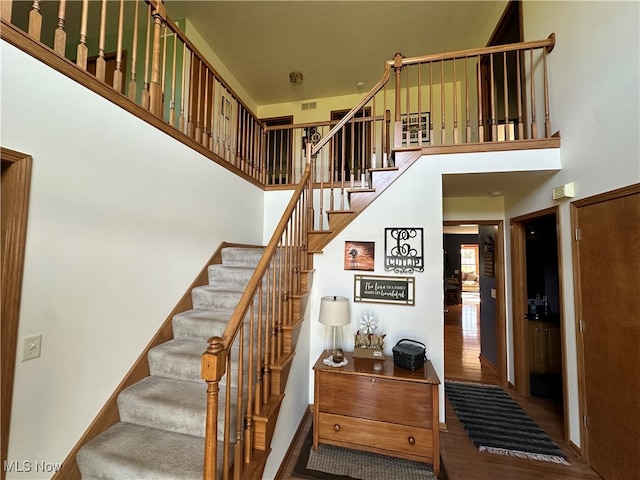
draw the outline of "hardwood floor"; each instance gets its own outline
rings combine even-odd
[[[560,447],[567,456],[570,466],[497,455],[484,452],[480,453],[467,437],[450,404],[446,401],[446,421],[448,429],[440,434],[441,455],[450,480],[491,480],[495,479],[534,480],[601,479],[599,475],[578,458],[563,439],[563,406],[551,400],[538,397],[520,397],[510,390],[511,395]],[[477,299],[470,295],[463,294],[462,304],[446,306],[448,313],[445,314],[445,379],[458,380],[491,384],[497,384],[497,377],[494,371],[480,362],[479,313],[479,304]]]
[[[550,400],[539,398],[522,398],[509,391],[513,397],[562,449],[567,456],[570,466],[560,465],[547,462],[530,460],[481,452],[471,443],[448,401],[446,403],[446,416],[447,430],[440,433],[441,457],[449,480],[568,480],[572,479],[601,480],[600,476],[583,462],[576,455],[563,440],[563,411]],[[447,306],[449,313],[445,314],[445,379],[460,380],[492,384],[498,383],[495,372],[480,363],[479,356],[480,351],[479,336],[478,303],[465,298],[462,305]],[[280,479],[300,479],[291,475],[304,437],[311,427],[312,416],[308,414],[300,430],[301,434],[293,446],[290,456],[286,464],[282,466]]]

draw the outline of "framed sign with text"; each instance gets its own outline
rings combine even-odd
[[[411,306],[415,305],[415,277],[388,276],[354,275],[354,302],[377,303],[381,303],[407,305]]]

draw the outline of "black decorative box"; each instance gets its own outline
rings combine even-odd
[[[426,359],[426,348],[424,344],[410,339],[402,339],[392,348],[394,363],[397,366],[413,371],[415,371],[423,367]]]

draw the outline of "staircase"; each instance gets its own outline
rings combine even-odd
[[[321,253],[324,247],[362,212],[414,163],[422,156],[422,149],[406,149],[395,151],[393,155],[395,165],[393,166],[370,169],[371,179],[371,188],[355,188],[346,190],[349,208],[341,210],[330,210],[326,212],[328,223],[328,229],[311,231],[309,235],[309,244],[308,249],[310,253]]]
[[[209,284],[192,289],[193,309],[175,315],[172,320],[174,338],[151,349],[148,355],[150,375],[122,391],[118,397],[118,409],[120,421],[84,445],[77,454],[77,464],[84,480],[103,479],[203,479],[206,402],[206,384],[201,378],[201,356],[208,346],[210,336],[221,336],[265,249],[228,247],[222,250],[222,264],[208,266]],[[224,397],[226,380],[232,377],[226,374],[220,382],[220,396]],[[224,416],[219,417],[218,438],[222,441]],[[237,361],[238,347],[234,346],[231,356],[233,361]],[[218,455],[222,457],[220,440]]]

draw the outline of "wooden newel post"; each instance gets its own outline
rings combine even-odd
[[[203,480],[215,480],[217,473],[217,435],[218,413],[219,409],[218,404],[219,381],[226,372],[226,354],[223,341],[221,337],[212,337],[209,341],[209,346],[206,352],[202,355],[201,362],[201,377],[207,382],[207,403],[206,412],[205,443]]]
[[[161,33],[162,25],[166,20],[166,10],[164,4],[160,1],[158,1],[152,13],[152,16],[154,20],[153,33],[151,75],[149,89],[150,100],[149,111],[160,118],[162,114],[162,98],[163,94],[160,79],[160,69],[161,61],[160,57],[161,51]]]
[[[402,133],[401,110],[401,81],[402,63],[403,57],[401,53],[396,53],[394,57],[395,85],[395,110],[394,133],[394,147],[397,148],[402,146]]]

